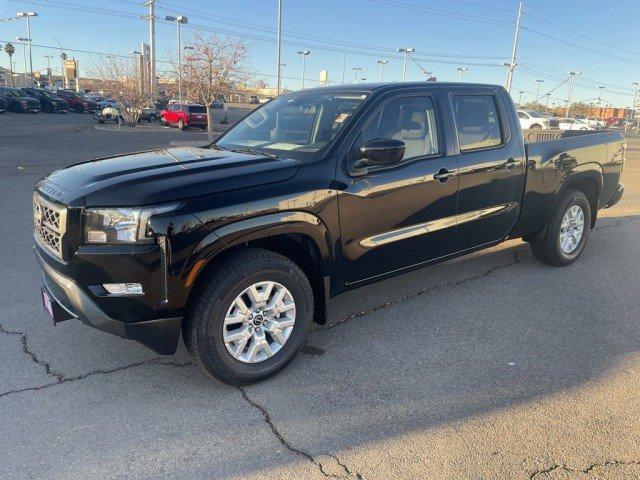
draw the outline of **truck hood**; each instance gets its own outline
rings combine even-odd
[[[283,181],[292,177],[299,168],[298,162],[290,159],[278,159],[257,155],[205,148],[179,147],[94,160],[77,164],[54,172],[37,183],[36,188],[52,199],[74,206],[132,206],[159,204],[188,198]]]

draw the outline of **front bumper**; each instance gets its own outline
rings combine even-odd
[[[82,288],[71,279],[58,271],[43,259],[38,249],[34,249],[36,258],[43,271],[44,288],[53,302],[59,315],[58,321],[73,319],[77,319],[94,328],[128,339],[134,340],[146,346],[159,354],[168,355],[175,353],[182,323],[182,317],[162,318],[129,323],[114,319],[105,313]]]
[[[624,184],[620,183],[617,187],[616,191],[610,200],[605,206],[604,208],[609,208],[613,206],[618,203],[622,196],[624,192],[625,188]]]

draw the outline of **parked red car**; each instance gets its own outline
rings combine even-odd
[[[610,117],[603,120],[607,123],[608,126],[618,126],[624,119],[617,117]]]
[[[79,113],[87,112],[92,113],[98,108],[97,103],[86,98],[75,92],[70,91],[66,90],[58,90],[56,93],[57,96],[66,100],[69,104],[69,109]]]
[[[169,105],[167,109],[161,112],[162,121],[169,125],[176,125],[178,129],[182,130],[188,126],[198,127],[203,129],[207,127],[207,123],[206,106],[195,104],[186,104],[174,103],[176,104]]]

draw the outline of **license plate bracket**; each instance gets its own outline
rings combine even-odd
[[[44,310],[52,320],[55,325],[60,322],[74,318],[69,312],[60,305],[57,301],[49,292],[45,287],[41,287],[41,296]]]

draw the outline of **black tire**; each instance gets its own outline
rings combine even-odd
[[[531,249],[535,257],[542,262],[554,266],[563,266],[571,264],[580,256],[584,249],[589,236],[591,225],[591,209],[589,201],[583,192],[570,189],[568,189],[563,192],[548,221],[543,234],[534,241],[530,242]],[[582,209],[584,216],[584,227],[581,238],[574,250],[570,253],[566,253],[561,249],[560,240],[561,225],[566,212],[573,206],[578,206]]]
[[[152,123],[156,121],[156,116],[152,114],[148,116],[147,115],[147,119],[148,123]]]
[[[182,119],[178,119],[177,126],[178,129],[180,130],[184,130],[186,127]]]
[[[23,111],[23,109],[21,105],[16,102],[12,104],[10,110],[15,113],[22,113]],[[26,112],[26,109],[25,110]]]
[[[542,126],[538,124],[535,124],[530,127],[530,128],[535,130],[542,129]]]
[[[258,249],[244,249],[234,253],[218,264],[206,280],[197,296],[183,325],[183,335],[185,345],[199,365],[214,378],[231,385],[244,385],[260,381],[274,375],[286,366],[294,357],[306,339],[313,320],[314,298],[308,279],[299,267],[286,257],[270,251]],[[255,283],[268,280],[278,282],[289,290],[294,300],[296,308],[295,324],[290,336],[281,348],[271,357],[258,363],[245,363],[233,357],[224,344],[223,337],[224,318],[234,299],[244,290]]]
[[[74,107],[74,111],[77,113],[82,113],[84,112],[84,108],[83,106],[78,104]]]
[[[53,112],[53,108],[52,105],[48,104],[45,104],[42,109],[45,113],[51,113]]]
[[[96,121],[100,124],[104,124],[105,122],[105,120],[100,119]]]

